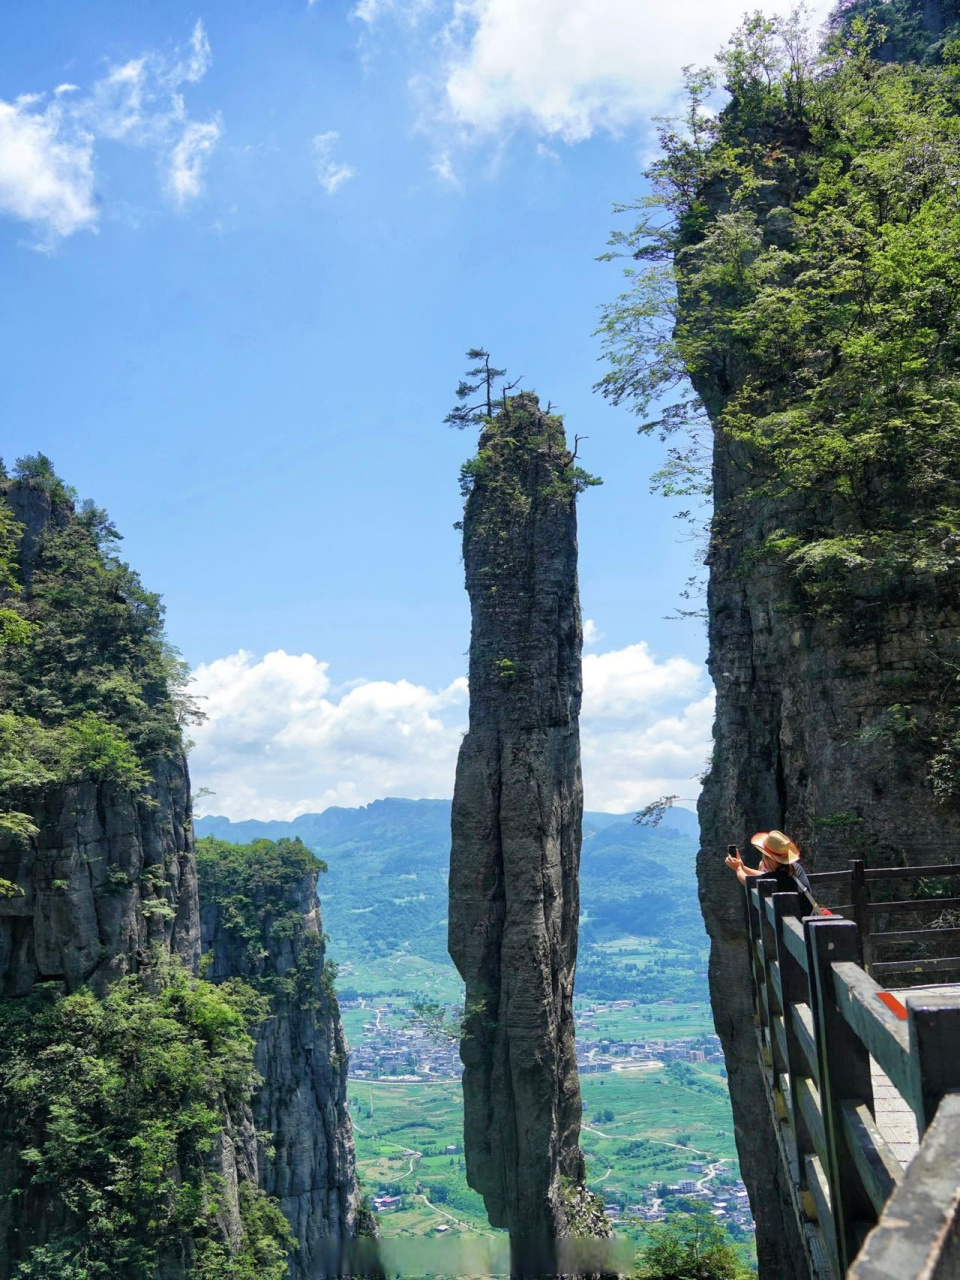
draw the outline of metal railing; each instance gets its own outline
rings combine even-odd
[[[957,1243],[954,1216],[960,1213],[960,1098],[951,1091],[960,1091],[960,990],[926,992],[910,998],[906,1008],[861,968],[862,944],[856,923],[839,917],[804,916],[810,907],[800,894],[778,892],[774,878],[750,878],[746,886],[748,932],[760,1064],[776,1125],[780,1154],[789,1171],[795,1209],[813,1280],[838,1280],[849,1272],[859,1280],[904,1280],[960,1274],[930,1266],[948,1266]],[[931,1188],[920,1159],[931,1155],[927,1132],[943,1146],[945,1131],[955,1140],[953,1163],[940,1180],[953,1178],[955,1193],[941,1204],[950,1226],[931,1236],[929,1213],[914,1238],[893,1226],[884,1208],[894,1195],[917,1194],[915,1182]],[[877,1125],[871,1057],[915,1114],[922,1147],[906,1173]]]

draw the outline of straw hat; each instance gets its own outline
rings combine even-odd
[[[750,844],[777,862],[783,864],[791,864],[801,859],[800,851],[793,841],[782,832],[774,830],[769,832],[759,832],[752,836]]]

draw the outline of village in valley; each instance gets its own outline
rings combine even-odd
[[[439,1035],[419,1017],[407,998],[398,997],[371,1003],[362,998],[341,1002],[341,1009],[350,1031],[350,1077],[357,1080],[386,1078],[409,1082],[459,1078],[463,1072],[456,1038]],[[597,1019],[597,1012],[626,1011],[641,1007],[628,1000],[599,1004],[583,1001],[576,1013],[578,1070],[581,1076],[610,1071],[649,1069],[674,1061],[723,1065],[719,1036],[711,1032],[675,1038],[601,1034]],[[662,1000],[652,1008],[660,1009],[675,1005],[673,1000]],[[357,1032],[359,1011],[366,1015]]]
[[[685,1121],[694,1089],[711,1116],[719,1103],[728,1108],[721,1041],[708,1025],[708,1009],[665,1000],[652,1004],[577,1000],[576,1016],[578,1069],[583,1081],[584,1105],[582,1140],[590,1165],[599,1171],[590,1188],[603,1196],[605,1213],[613,1226],[630,1231],[663,1220],[684,1201],[703,1200],[736,1238],[747,1239],[754,1231],[746,1189],[739,1177],[730,1134],[719,1129],[710,1141]],[[410,995],[395,995],[353,999],[340,1003],[350,1043],[350,1084],[362,1090],[363,1085],[400,1088],[404,1096],[418,1086],[431,1089],[431,1099],[442,1086],[455,1087],[462,1073],[457,1039],[440,1033],[417,1013]],[[654,1104],[668,1116],[678,1115],[673,1127],[691,1132],[664,1131],[662,1138],[650,1138],[641,1124],[631,1124],[632,1105],[655,1092]],[[385,1176],[372,1183],[372,1204],[379,1214],[403,1214],[410,1200],[405,1183]],[[462,1171],[462,1144],[453,1133],[452,1140],[437,1145],[434,1153]],[[410,1146],[396,1147],[402,1175],[408,1161],[414,1178],[424,1153]],[[452,1220],[436,1221],[433,1230],[444,1233],[456,1228]],[[632,1177],[615,1177],[613,1167],[631,1167]],[[684,1100],[683,1109],[669,1104]]]

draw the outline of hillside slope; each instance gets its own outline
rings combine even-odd
[[[196,834],[242,844],[257,839],[299,838],[329,865],[321,884],[326,927],[331,936],[331,953],[338,958],[387,956],[403,945],[433,962],[446,962],[446,904],[450,833],[450,801],[389,798],[356,809],[331,808],[319,814],[305,814],[289,822],[247,820],[235,823],[216,815],[195,820]],[[633,816],[585,812],[581,861],[581,937],[586,942],[632,933],[656,936],[669,932],[673,940],[695,942],[703,938],[696,887],[697,818],[691,812],[675,808],[656,829],[635,825]]]

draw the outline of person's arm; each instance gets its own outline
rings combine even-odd
[[[728,855],[725,859],[725,865],[734,870],[738,880],[741,884],[745,884],[748,876],[758,876],[763,874],[762,867],[755,869],[746,866],[743,862],[738,850],[735,855]]]

